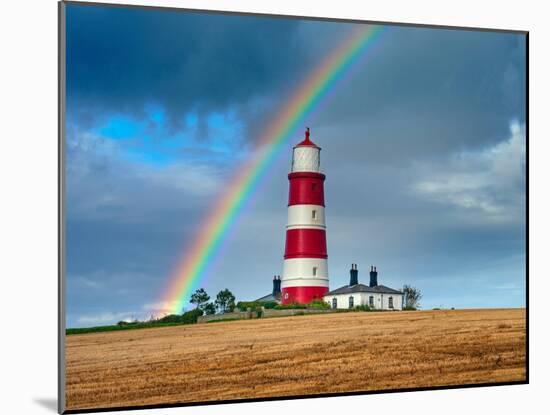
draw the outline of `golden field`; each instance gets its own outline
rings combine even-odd
[[[497,382],[524,381],[526,376],[525,364],[526,320],[525,309],[481,309],[477,310],[414,311],[408,312],[358,312],[223,322],[170,327],[74,335],[66,337],[66,409],[97,408],[300,395]]]

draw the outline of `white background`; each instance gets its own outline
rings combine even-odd
[[[2,309],[0,368],[0,408],[1,413],[52,414],[56,405],[57,247],[57,5],[55,0],[4,1],[0,10],[0,103],[0,194],[1,198],[0,233],[0,302]],[[144,414],[214,414],[225,413],[242,415],[264,413],[338,414],[357,410],[368,413],[458,414],[470,413],[517,414],[531,410],[541,413],[548,411],[547,399],[549,382],[548,299],[550,273],[545,236],[548,230],[549,188],[550,141],[548,95],[550,74],[549,57],[550,46],[548,14],[543,1],[469,0],[438,1],[420,0],[381,0],[365,1],[343,0],[324,2],[317,0],[247,0],[139,1],[131,0],[135,4],[165,5],[196,8],[419,23],[530,30],[530,143],[530,329],[530,385],[346,397],[140,411]]]

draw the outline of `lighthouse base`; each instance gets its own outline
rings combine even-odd
[[[322,300],[323,296],[329,291],[328,287],[324,286],[299,286],[295,287],[288,287],[282,288],[281,293],[281,300],[282,304],[290,304],[294,303],[307,304],[313,301],[318,300]]]

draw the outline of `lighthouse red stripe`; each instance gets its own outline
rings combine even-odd
[[[324,175],[320,173],[306,172],[297,172],[295,173],[290,173],[288,176],[290,182],[289,191],[289,206],[300,204],[310,204],[324,206],[324,189],[323,183],[325,179]]]
[[[324,229],[311,229],[291,229],[286,231],[285,259],[294,258],[327,258],[326,234]]]
[[[328,287],[314,286],[303,286],[299,287],[290,287],[282,288],[281,293],[281,300],[283,304],[287,304],[296,303],[306,304],[310,303],[315,300],[322,300],[323,296],[329,291]]]

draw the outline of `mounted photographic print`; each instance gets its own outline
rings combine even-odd
[[[403,391],[527,383],[527,106],[527,32],[430,26],[74,2],[60,2],[60,338],[59,411],[68,413]]]

